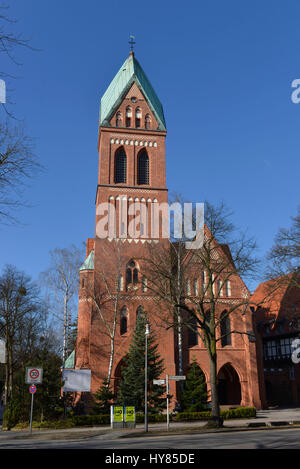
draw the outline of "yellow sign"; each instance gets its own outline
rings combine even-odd
[[[123,407],[119,406],[114,406],[114,422],[123,422]]]
[[[135,407],[133,406],[131,407],[125,407],[125,422],[135,422]]]

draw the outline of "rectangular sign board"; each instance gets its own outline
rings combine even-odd
[[[25,380],[26,384],[40,384],[42,383],[43,373],[43,368],[39,367],[26,367],[26,371]]]
[[[83,369],[79,370],[75,369],[63,369],[63,379],[64,383],[63,388],[63,392],[90,392],[91,382],[91,370]]]
[[[153,384],[156,385],[164,385],[166,384],[166,380],[162,379],[155,379],[154,381],[153,379]]]
[[[169,380],[175,380],[177,381],[186,380],[186,376],[181,376],[177,375],[179,376],[169,376]]]
[[[125,422],[135,422],[136,419],[135,414],[135,407],[133,406],[126,406],[125,409]]]
[[[123,422],[123,406],[113,406],[113,421],[116,422]]]
[[[6,364],[6,359],[5,344],[5,340],[1,339],[0,340],[0,363],[4,364],[5,362]]]

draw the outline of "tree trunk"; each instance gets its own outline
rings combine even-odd
[[[106,386],[108,389],[110,384],[111,378],[113,365],[114,351],[114,337],[112,338],[111,336],[110,344],[111,342],[111,346],[110,355],[109,364],[107,380]]]
[[[209,426],[218,427],[223,427],[223,420],[220,415],[220,409],[218,396],[217,381],[217,359],[216,346],[215,341],[212,345],[209,355],[210,363],[210,375],[211,397],[212,412],[211,421]]]

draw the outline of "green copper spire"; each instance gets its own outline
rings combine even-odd
[[[131,51],[129,56],[117,73],[104,94],[101,100],[100,109],[100,126],[109,126],[109,122],[112,116],[118,108],[124,97],[134,82],[135,82],[143,94],[151,110],[156,118],[159,125],[157,130],[166,131],[166,126],[162,104],[159,100],[150,82],[144,72],[138,61],[135,59],[133,50]]]
[[[81,266],[79,270],[81,271],[88,270],[93,270],[94,268],[94,250],[92,250],[88,256],[85,261]]]

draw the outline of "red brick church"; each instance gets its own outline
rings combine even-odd
[[[137,315],[141,309],[147,312],[158,342],[160,355],[164,359],[165,373],[172,375],[178,374],[178,347],[174,328],[167,329],[159,319],[158,307],[147,285],[147,278],[141,278],[141,261],[149,245],[165,241],[151,238],[123,236],[124,227],[121,221],[117,226],[115,236],[103,238],[98,235],[100,216],[96,208],[95,227],[95,237],[87,241],[86,259],[80,270],[80,281],[77,342],[75,353],[75,368],[92,370],[91,394],[97,391],[110,370],[112,382],[116,389],[121,375],[122,361],[128,350]],[[101,99],[98,143],[99,161],[96,207],[103,203],[110,203],[118,211],[122,200],[129,206],[135,203],[144,204],[150,212],[156,203],[168,202],[168,191],[166,186],[165,143],[167,133],[163,107],[146,75],[132,52],[115,76]],[[232,334],[227,342],[218,344],[218,376],[221,404],[251,406],[258,408],[264,407],[264,393],[262,385],[261,369],[258,364],[257,345],[248,335]],[[209,365],[206,351],[201,343],[189,339],[188,333],[183,341],[183,372],[187,370],[194,357],[203,371],[209,388]],[[224,300],[229,302],[250,294],[241,278],[237,277],[223,292]],[[253,330],[252,312],[248,309],[241,314],[233,316],[231,327],[245,332]],[[95,305],[88,297],[87,289],[92,285],[95,291],[99,287]],[[176,386],[173,380],[170,391],[176,402]],[[112,333],[114,353],[111,361]],[[151,224],[151,219],[147,218],[144,226]]]

